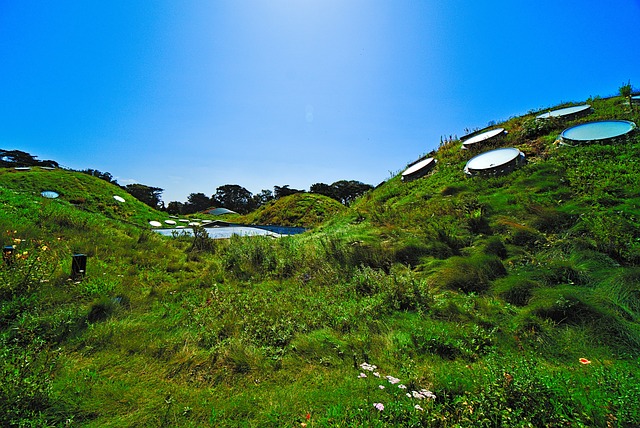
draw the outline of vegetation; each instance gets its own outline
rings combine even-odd
[[[576,122],[532,125],[536,112],[501,123],[510,132],[500,144],[518,147],[527,154],[528,164],[508,175],[490,178],[465,178],[462,169],[471,155],[455,139],[444,141],[435,154],[438,167],[427,177],[404,184],[398,175],[346,206],[322,195],[292,194],[242,218],[283,223],[289,222],[318,225],[302,235],[278,239],[264,237],[211,240],[205,236],[166,238],[146,230],[146,219],[163,215],[131,198],[119,204],[112,195],[128,196],[121,188],[92,176],[66,171],[0,169],[0,228],[5,246],[12,246],[0,271],[0,426],[330,426],[533,427],[548,426],[631,427],[640,425],[640,167],[636,161],[640,140],[637,132],[625,140],[572,147],[556,144],[556,137],[566,127],[584,121],[615,118],[639,121],[640,117],[617,98],[588,100],[595,112]],[[87,274],[82,280],[69,280],[71,254],[80,252],[88,255]],[[59,191],[61,198],[50,200],[39,196],[43,189]]]

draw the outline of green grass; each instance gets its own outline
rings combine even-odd
[[[3,245],[16,245],[11,262],[0,266],[0,426],[270,426],[419,427],[574,426],[631,427],[640,425],[640,196],[640,170],[635,161],[640,145],[638,133],[618,143],[560,147],[553,142],[564,127],[590,120],[617,118],[640,121],[618,98],[588,100],[595,112],[572,123],[535,124],[535,112],[501,123],[509,132],[502,145],[514,145],[527,153],[528,164],[504,177],[466,178],[461,169],[473,154],[462,150],[458,141],[439,147],[435,172],[407,184],[395,176],[346,208],[318,195],[294,195],[234,221],[304,225],[314,227],[302,235],[276,239],[262,237],[221,240],[161,237],[149,231],[147,220],[166,218],[104,181],[70,171],[0,170],[0,231]],[[71,253],[88,254],[87,275],[82,281],[70,280]],[[42,190],[58,190],[61,198],[49,201],[39,195]],[[410,394],[425,388],[434,394],[436,399],[419,399]],[[360,364],[376,364],[380,379]],[[383,378],[396,376],[405,390]],[[124,196],[127,202],[119,205],[112,195]]]

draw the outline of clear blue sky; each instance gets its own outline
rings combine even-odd
[[[590,96],[612,96],[627,80],[640,89],[640,2],[636,0],[445,1],[393,0],[141,0],[65,1],[0,0],[0,148],[22,150],[75,169],[93,168],[112,173],[122,185],[134,182],[164,188],[163,201],[185,201],[189,193],[213,194],[218,186],[237,183],[255,193],[276,185],[307,189],[312,183],[357,180],[376,185],[440,143],[440,135],[463,134],[464,130],[567,101],[584,101]]]

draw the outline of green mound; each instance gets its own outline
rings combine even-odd
[[[342,204],[331,198],[321,195],[306,193],[297,193],[272,201],[254,212],[244,217],[242,221],[257,224],[271,224],[285,226],[311,227],[316,226],[346,210]]]
[[[56,205],[63,204],[69,204],[85,212],[101,215],[119,221],[128,222],[142,226],[148,227],[148,220],[159,219],[167,216],[166,214],[160,213],[141,202],[116,185],[83,173],[59,169],[50,170],[34,167],[28,170],[17,170],[13,168],[0,168],[0,187],[18,194],[31,197],[42,204]],[[54,191],[60,196],[56,199],[48,200],[40,195],[44,191]],[[117,201],[114,196],[122,198],[124,202]]]

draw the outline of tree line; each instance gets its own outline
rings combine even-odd
[[[182,215],[200,212],[213,208],[225,208],[241,214],[246,214],[274,200],[297,193],[306,193],[305,190],[292,188],[288,185],[274,186],[273,190],[264,189],[255,194],[238,184],[228,184],[217,187],[215,193],[209,196],[203,193],[193,193],[189,194],[186,202],[172,201],[165,205],[161,198],[164,189],[137,183],[120,186],[110,173],[92,169],[87,169],[79,171],[80,172],[97,177],[122,188],[134,197],[152,208],[162,210],[175,215]],[[357,198],[373,188],[373,186],[354,180],[341,180],[330,184],[316,183],[311,186],[308,193],[320,194],[334,199],[347,206]]]
[[[249,213],[273,200],[298,193],[305,193],[304,190],[290,188],[289,185],[275,186],[273,191],[265,189],[255,195],[242,186],[234,184],[227,184],[217,188],[215,193],[209,197],[203,193],[191,193],[184,203],[175,201],[169,202],[165,210],[171,214],[190,214],[203,211],[213,207],[225,208],[241,214]],[[358,181],[341,180],[332,184],[316,183],[310,187],[309,193],[321,194],[332,198],[347,205],[373,187]]]
[[[203,193],[193,193],[189,194],[186,202],[172,201],[165,205],[161,198],[162,189],[141,184],[130,184],[122,187],[137,199],[153,208],[163,210],[170,214],[179,215],[192,214],[214,208],[225,208],[240,214],[246,214],[274,200],[297,193],[305,193],[307,191],[293,188],[288,185],[280,186],[274,186],[273,190],[264,189],[258,193],[254,194],[242,186],[235,184],[228,184],[217,187],[215,193],[209,196]],[[317,183],[312,185],[308,193],[320,194],[334,199],[347,206],[357,198],[373,188],[373,186],[354,180],[341,180],[331,184]],[[93,175],[116,184],[110,174],[92,170],[81,172],[93,171]]]

